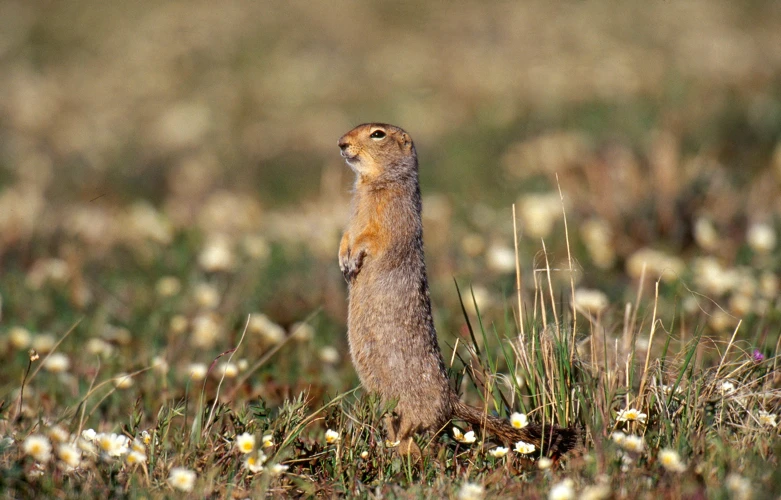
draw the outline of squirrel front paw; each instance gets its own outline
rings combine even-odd
[[[353,252],[348,248],[346,253],[340,256],[340,268],[345,279],[348,284],[357,276],[361,269],[366,255],[366,251],[362,249],[356,252]]]

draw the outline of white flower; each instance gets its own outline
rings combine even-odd
[[[399,440],[392,442],[390,440],[386,439],[385,442],[385,447],[388,448],[394,448],[398,446],[399,446],[401,441]]]
[[[54,347],[57,341],[55,336],[51,334],[46,333],[44,334],[40,334],[33,337],[31,343],[31,347],[37,351],[42,354],[46,354],[50,352]]]
[[[658,455],[658,459],[662,466],[669,471],[676,472],[682,472],[686,470],[686,465],[682,462],[678,453],[674,450],[665,448],[660,451]]]
[[[231,242],[225,237],[221,235],[217,235],[208,240],[205,245],[198,258],[198,262],[201,268],[208,272],[223,271],[230,271],[234,266],[235,261]]]
[[[340,436],[338,432],[330,429],[327,429],[325,435],[325,439],[327,444],[331,444],[335,443],[340,440]]]
[[[126,373],[119,373],[114,379],[114,385],[119,389],[127,389],[133,386],[134,382],[132,378],[133,377]]]
[[[160,278],[156,284],[156,292],[162,297],[171,297],[178,294],[181,289],[181,282],[177,277],[173,276],[165,276]]]
[[[285,338],[285,330],[279,325],[270,320],[265,314],[258,313],[252,314],[248,324],[248,331],[251,333],[259,334],[265,343],[273,345],[282,342]]]
[[[188,368],[188,373],[191,378],[196,381],[200,381],[204,379],[208,371],[208,367],[202,363],[191,363]]]
[[[553,460],[547,457],[543,457],[538,460],[537,465],[538,465],[538,469],[543,470],[549,469],[553,464]]]
[[[244,462],[245,467],[251,472],[255,473],[263,471],[267,456],[261,451],[256,452],[247,456]]]
[[[463,443],[468,444],[474,443],[476,440],[476,436],[474,431],[469,431],[465,433],[464,433],[461,440],[459,440]]]
[[[70,435],[64,428],[59,425],[55,425],[48,430],[48,436],[53,442],[58,443],[64,443],[70,439]]]
[[[191,336],[193,345],[200,348],[210,348],[215,344],[221,333],[220,326],[217,320],[213,315],[207,313],[199,315],[192,320],[192,332]]]
[[[488,249],[486,256],[486,263],[488,268],[497,273],[505,274],[514,273],[516,265],[515,252],[511,247],[498,244],[493,244]]]
[[[599,290],[587,289],[576,289],[575,294],[574,301],[577,308],[585,310],[591,313],[596,314],[601,312],[608,307],[609,303],[607,295],[603,292]]]
[[[320,350],[319,354],[319,358],[323,363],[328,364],[335,364],[339,362],[341,357],[338,350],[332,346],[325,346]]]
[[[730,393],[734,392],[736,388],[734,384],[730,381],[724,381],[719,387],[720,392],[724,395],[730,394]]]
[[[644,448],[644,440],[642,436],[631,435],[627,435],[620,444],[625,450],[636,453],[641,453]]]
[[[97,436],[97,434],[95,430],[90,428],[91,429],[86,429],[82,431],[81,435],[84,439],[88,441],[92,441],[96,440]]]
[[[364,459],[368,458],[369,454],[370,453],[366,450],[365,450],[360,453],[360,458]]]
[[[617,417],[617,422],[637,421],[641,423],[645,423],[647,415],[634,408],[630,408],[628,409],[619,411]]]
[[[526,415],[522,413],[515,412],[511,415],[510,420],[512,427],[518,429],[522,429],[528,425],[528,419]]]
[[[126,436],[113,433],[101,433],[96,436],[97,446],[110,457],[117,457],[128,453],[129,449],[129,440]]]
[[[575,498],[574,483],[571,479],[568,478],[554,485],[549,492],[548,496],[549,500],[571,500]]]
[[[160,356],[155,356],[151,361],[151,366],[158,374],[162,375],[166,375],[169,370],[169,365],[167,361],[164,357]]]
[[[262,445],[265,449],[266,448],[274,446],[273,435],[269,434],[262,436]]]
[[[603,500],[607,499],[611,497],[611,492],[610,487],[606,484],[598,484],[584,488],[580,495],[580,500]]]
[[[278,464],[276,464],[272,466],[270,470],[273,475],[279,475],[285,472],[289,469],[289,465]]]
[[[460,431],[457,427],[453,427],[453,437],[458,441],[462,443],[466,443],[467,444],[475,442],[476,438],[474,431],[469,431],[465,434]]]
[[[146,453],[134,450],[128,454],[126,460],[128,464],[133,465],[145,463],[147,459]]]
[[[730,473],[725,480],[725,484],[728,490],[734,495],[733,498],[740,500],[747,500],[751,498],[753,493],[751,481],[734,473]]]
[[[51,353],[43,362],[43,368],[50,372],[55,373],[62,373],[67,372],[70,366],[70,362],[68,357],[62,353]]]
[[[756,253],[765,254],[773,250],[776,244],[776,236],[775,231],[771,225],[764,223],[755,223],[748,228],[746,237],[749,245]]]
[[[760,424],[766,426],[773,427],[777,427],[777,417],[775,414],[760,410],[758,419]]]
[[[488,451],[490,455],[496,458],[500,458],[505,456],[508,452],[510,448],[498,446]]]
[[[223,362],[218,365],[217,369],[214,373],[214,376],[218,378],[224,376],[229,379],[235,378],[239,372],[237,365],[231,362]]]
[[[536,449],[536,445],[522,441],[518,441],[515,445],[515,451],[521,454],[532,454]]]
[[[70,444],[62,444],[58,446],[57,454],[60,460],[66,465],[71,468],[76,468],[79,464],[81,460],[81,451],[77,447]]]
[[[168,482],[173,488],[182,491],[188,492],[193,489],[196,477],[195,472],[183,467],[173,467],[170,471]]]
[[[482,500],[485,496],[485,490],[483,486],[475,483],[465,482],[461,487],[458,492],[458,500]]]
[[[87,440],[83,438],[78,438],[76,442],[79,449],[85,453],[93,456],[98,454],[98,450],[93,441]]]
[[[611,440],[620,446],[622,446],[626,438],[626,434],[622,432],[613,432],[611,435]]]
[[[48,462],[51,456],[52,447],[48,439],[42,435],[33,434],[27,437],[24,441],[22,446],[24,453],[31,456],[36,460],[40,462]]]
[[[248,454],[252,452],[255,448],[256,441],[254,436],[246,432],[236,437],[235,444],[236,448],[243,454]]]
[[[8,334],[9,340],[12,346],[17,349],[25,349],[30,346],[31,340],[31,336],[30,332],[26,329],[22,327],[16,326],[9,329]]]

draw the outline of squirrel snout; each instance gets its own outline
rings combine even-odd
[[[338,144],[339,147],[341,151],[344,151],[348,146],[349,148],[349,144],[343,137],[339,139]]]

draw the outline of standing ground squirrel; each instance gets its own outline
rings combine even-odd
[[[464,404],[450,386],[434,327],[423,252],[421,202],[416,151],[411,137],[403,130],[390,124],[360,124],[337,141],[341,154],[356,174],[351,217],[339,247],[339,263],[349,289],[348,338],[352,360],[362,383],[368,391],[379,393],[383,403],[398,402],[393,413],[384,418],[389,441],[399,443],[399,453],[420,457],[420,451],[413,439],[414,433],[441,430],[452,417],[483,427],[507,444],[523,441],[543,447],[546,454],[556,457],[574,447],[577,440],[576,431],[552,426],[543,428],[534,424],[517,430],[508,421],[488,415],[480,409]]]

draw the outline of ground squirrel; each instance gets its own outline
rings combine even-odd
[[[576,443],[575,431],[558,427],[530,425],[522,429],[513,428],[508,421],[485,414],[482,410],[462,403],[450,384],[439,347],[433,322],[423,249],[421,212],[422,206],[418,178],[418,165],[415,147],[408,133],[392,125],[374,123],[360,125],[341,137],[338,142],[341,154],[356,175],[350,219],[339,248],[339,262],[349,290],[348,337],[351,356],[360,380],[367,390],[379,394],[384,403],[397,402],[394,412],[384,418],[389,442],[399,442],[399,453],[419,457],[421,452],[412,438],[416,432],[441,430],[451,418],[463,420],[475,426],[482,426],[507,444],[524,441],[544,448],[545,453],[555,457],[571,449]]]

